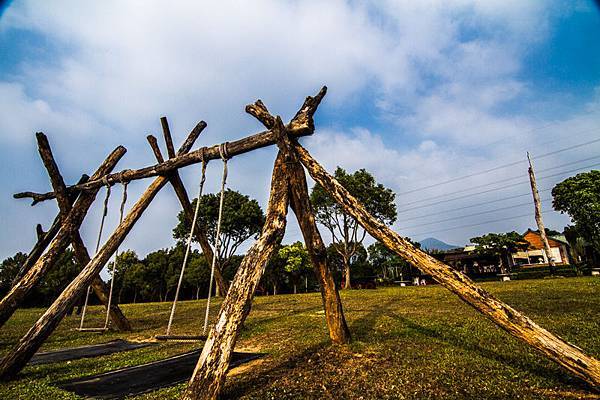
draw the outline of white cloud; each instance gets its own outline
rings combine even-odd
[[[530,93],[527,83],[518,79],[524,48],[545,39],[550,11],[543,3],[480,1],[375,2],[363,4],[340,1],[279,2],[269,0],[249,2],[222,1],[213,3],[112,1],[94,2],[63,1],[50,3],[29,1],[15,3],[4,13],[2,30],[23,28],[44,36],[53,54],[49,59],[27,59],[18,73],[0,82],[0,140],[5,148],[21,147],[21,152],[34,152],[31,136],[37,129],[50,133],[52,143],[61,150],[63,171],[73,181],[82,171],[89,172],[118,143],[130,149],[122,165],[130,169],[153,162],[143,136],[158,131],[158,116],[167,115],[178,140],[202,118],[210,124],[198,143],[205,144],[234,139],[260,129],[259,124],[243,113],[243,106],[259,97],[284,119],[292,116],[302,99],[326,83],[330,89],[324,105],[333,126],[324,126],[306,143],[330,170],[339,164],[351,170],[367,168],[380,180],[399,192],[459,175],[512,157],[511,143],[497,143],[506,137],[515,137],[520,146],[540,136],[528,131],[545,123],[522,113],[500,114],[497,109]],[[266,149],[232,161],[231,185],[265,202],[274,151]],[[163,214],[179,209],[171,194],[162,194],[167,200],[160,200],[136,230],[129,245],[143,249],[170,245],[171,219]],[[376,104],[374,119],[390,127],[377,133],[360,126],[343,127],[346,106],[367,103]],[[593,127],[598,118],[587,115],[566,122],[562,127]],[[10,190],[39,189],[40,177],[11,185]],[[15,215],[23,212],[25,206],[3,198],[1,205]],[[196,183],[197,168],[181,171],[188,186]],[[1,253],[13,253],[16,242],[2,240]],[[482,145],[492,147],[484,152],[474,150]],[[211,166],[215,183],[219,169]],[[15,219],[8,220],[10,227],[17,224]]]

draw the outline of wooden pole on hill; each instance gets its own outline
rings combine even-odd
[[[122,242],[157,194],[168,182],[168,177],[160,176],[154,180],[130,210],[126,216],[99,251],[68,286],[16,345],[0,362],[0,379],[5,380],[13,378],[27,363],[48,337],[53,332],[67,312],[84,292]],[[178,157],[184,154],[191,148],[201,131],[194,130],[190,134],[178,152]]]
[[[36,136],[38,143],[38,149],[51,181],[52,186],[54,190],[61,214],[64,216],[68,215],[72,207],[69,197],[66,192],[66,186],[54,158],[48,139],[42,132],[37,132]],[[89,253],[80,235],[78,229],[74,229],[71,237],[74,253],[78,263],[83,267],[89,263],[90,259]],[[120,331],[131,331],[131,325],[120,309],[116,301],[111,301],[111,305],[108,311],[112,322]],[[103,305],[108,308],[109,290],[98,274],[94,279],[91,285],[95,293]]]
[[[84,194],[81,194],[64,220],[59,231],[47,250],[15,285],[11,289],[8,293],[0,302],[0,326],[2,326],[11,316],[34,286],[35,287],[50,268],[51,268],[71,242],[72,238],[72,233],[79,229],[89,208],[93,202],[99,189],[99,188]],[[120,145],[111,153],[98,169],[93,176],[95,178],[103,176],[110,172],[125,153],[126,149]]]
[[[390,249],[435,279],[504,330],[528,344],[575,375],[584,380],[596,389],[600,389],[600,361],[586,354],[580,349],[541,327],[520,312],[500,301],[478,286],[465,275],[416,248],[412,244],[369,214],[367,210],[333,177],[298,143],[293,143],[300,160],[314,180],[323,187],[344,210],[348,214],[355,218],[372,237],[380,241]]]
[[[527,152],[527,157],[529,165],[528,171],[534,204],[534,210],[536,223],[540,234],[551,274],[555,274],[555,265],[554,258],[552,254],[542,217],[541,202],[538,190],[534,171],[529,152]]]

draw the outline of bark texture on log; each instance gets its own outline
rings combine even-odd
[[[328,266],[326,248],[317,227],[309,198],[307,183],[303,167],[298,163],[288,163],[285,168],[290,186],[290,205],[297,219],[320,286],[321,295],[330,337],[334,343],[342,344],[350,342],[351,335],[346,322],[340,297],[331,272]]]
[[[60,215],[65,216],[71,211],[71,202],[66,190],[66,186],[54,158],[48,139],[41,131],[36,134],[38,142],[38,149],[45,167],[49,175],[51,182],[60,210]],[[89,253],[77,229],[72,232],[72,244],[76,260],[83,267],[89,263],[90,259]],[[109,316],[114,325],[121,331],[130,331],[131,327],[130,323],[124,315],[115,300],[110,303]],[[101,303],[107,308],[108,306],[109,290],[100,277],[96,276],[91,286]]]
[[[332,275],[328,267],[326,249],[316,225],[309,194],[304,170],[294,151],[285,127],[279,117],[273,117],[261,100],[246,107],[246,111],[254,116],[268,128],[279,134],[277,144],[285,159],[283,166],[288,182],[288,186],[290,193],[290,205],[295,214],[302,232],[304,240],[314,268],[315,274],[320,284],[320,289],[330,337],[333,342],[340,344],[350,342],[351,336],[344,315],[341,300]],[[325,92],[321,92],[315,101],[311,96],[305,101],[304,105],[294,118],[304,120],[312,126],[312,117]]]
[[[126,237],[130,231],[157,194],[168,182],[167,177],[158,177],[151,184],[129,211],[127,215],[99,251],[68,286],[32,327],[20,340],[14,348],[0,361],[0,380],[6,380],[13,378],[27,363],[58,325],[69,309],[73,307],[77,301]],[[190,149],[198,135],[192,132],[188,137],[178,152],[178,156],[185,154]]]
[[[456,294],[467,303],[479,311],[503,329],[531,346],[575,375],[584,380],[595,388],[600,388],[600,361],[586,354],[580,349],[546,330],[518,311],[500,301],[476,285],[465,275],[414,247],[406,240],[370,215],[362,205],[334,178],[325,171],[302,146],[296,143],[295,148],[303,165],[307,168],[312,178],[318,183],[343,207],[345,212],[354,217],[369,234],[408,261],[433,277],[441,284]]]
[[[96,196],[98,190],[94,190],[80,195],[68,215],[64,220],[58,233],[46,251],[18,282],[13,286],[9,292],[0,302],[0,326],[2,326],[11,316],[34,286],[36,286],[49,269],[56,261],[60,257],[71,241],[72,233],[78,230]],[[110,172],[126,151],[125,147],[120,146],[113,151],[101,165],[96,172],[93,177],[100,177]]]
[[[167,175],[181,205],[184,212],[184,215],[190,225],[193,219],[194,213],[188,194],[177,170]],[[194,235],[194,239],[199,243],[208,266],[211,266],[213,258],[213,250],[210,244],[205,231],[200,224],[196,224]],[[227,291],[228,285],[222,274],[220,267],[217,262],[215,266],[214,276],[219,292],[224,295]],[[148,134],[147,139],[158,162],[162,163],[164,160],[156,139],[154,136]],[[160,119],[163,124],[163,130],[166,124],[165,137],[170,136],[170,132],[168,135],[168,124],[166,120]]]
[[[219,144],[193,151],[173,158],[158,164],[135,170],[125,170],[106,175],[106,180],[111,186],[117,183],[164,175],[172,171],[187,166],[201,162],[203,157],[207,160],[220,159]],[[276,136],[270,129],[232,142],[227,142],[227,153],[229,158],[275,144]],[[315,129],[311,118],[307,118],[305,112],[301,118],[295,118],[287,127],[290,136],[297,137],[311,135]],[[56,197],[54,192],[41,193],[27,192],[14,194],[13,198],[34,198],[33,205]],[[91,179],[84,184],[69,186],[67,189],[69,193],[76,190],[88,191],[105,185],[104,177],[100,179]],[[207,125],[202,121],[193,130],[199,132]],[[320,93],[324,93],[327,88],[323,88]]]
[[[252,298],[269,259],[279,244],[285,232],[288,198],[287,182],[282,169],[283,156],[279,154],[275,163],[265,225],[258,240],[249,249],[238,270],[221,307],[216,324],[211,330],[189,384],[182,398],[187,400],[196,399],[216,399],[224,383],[232,352],[240,329],[250,310]]]

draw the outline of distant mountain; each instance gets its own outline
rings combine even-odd
[[[431,238],[427,238],[420,241],[421,246],[423,249],[432,250],[441,250],[443,251],[462,247],[460,246],[448,244],[435,238],[429,237]]]

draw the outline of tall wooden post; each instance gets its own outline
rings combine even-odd
[[[551,274],[554,274],[555,270],[555,265],[554,258],[552,254],[542,217],[541,202],[538,190],[534,171],[529,152],[527,152],[527,157],[529,165],[528,171],[534,204],[535,219],[541,237]]]
[[[291,146],[290,139],[285,126],[281,123],[278,129],[280,133],[280,138],[277,143],[280,150],[285,156],[283,167],[287,177],[290,194],[290,204],[298,221],[316,275],[320,285],[320,290],[331,341],[340,344],[350,342],[351,335],[344,317],[342,303],[331,272],[328,267],[326,249],[317,227],[309,196],[305,173],[301,164]],[[260,100],[255,103],[246,107],[246,111],[260,121],[269,129],[274,129],[274,125],[278,119],[272,116],[264,104]],[[311,106],[307,108],[303,107],[306,113],[315,111],[320,101],[310,98],[306,100]]]
[[[68,215],[64,220],[58,233],[50,245],[48,249],[17,283],[13,286],[9,292],[0,302],[0,327],[6,322],[18,307],[33,287],[35,287],[48,270],[58,259],[71,242],[72,238],[72,233],[79,229],[89,208],[93,202],[99,189],[95,189],[80,195]],[[98,178],[103,176],[110,172],[126,151],[125,147],[120,146],[112,152],[102,164],[95,173],[93,177]]]
[[[120,245],[159,191],[168,183],[168,177],[160,176],[154,180],[130,210],[128,214],[98,252],[31,328],[20,340],[17,344],[0,362],[0,379],[5,380],[13,378],[26,364],[55,329],[68,311],[100,272],[105,264]],[[178,155],[187,153],[201,131],[193,130],[179,150]]]
[[[416,248],[412,244],[368,213],[366,209],[299,144],[294,143],[294,148],[297,152],[300,160],[314,180],[323,187],[332,198],[343,207],[345,212],[355,218],[369,234],[425,273],[429,274],[442,285],[453,292],[504,330],[528,344],[575,375],[584,380],[597,389],[600,388],[600,362],[564,340],[541,327],[520,312],[500,301],[478,286],[465,275]]]
[[[287,182],[282,168],[283,156],[280,152],[276,160],[272,177],[270,194],[267,211],[266,220],[259,239],[251,246],[244,258],[224,299],[215,325],[211,330],[187,388],[182,398],[187,400],[210,399],[216,399],[225,380],[226,374],[239,331],[250,310],[253,296],[268,261],[280,243],[285,231],[288,202],[288,195]]]
[[[37,132],[36,136],[38,143],[38,149],[43,162],[47,170],[54,190],[61,214],[65,216],[71,211],[71,203],[66,190],[66,186],[54,158],[48,139],[42,132]],[[87,249],[77,229],[72,232],[72,244],[77,262],[83,267],[89,263],[90,257]],[[120,309],[116,301],[111,301],[110,309],[108,311],[112,322],[120,331],[131,331],[131,325]],[[109,290],[98,274],[90,285],[103,305],[108,308]]]

